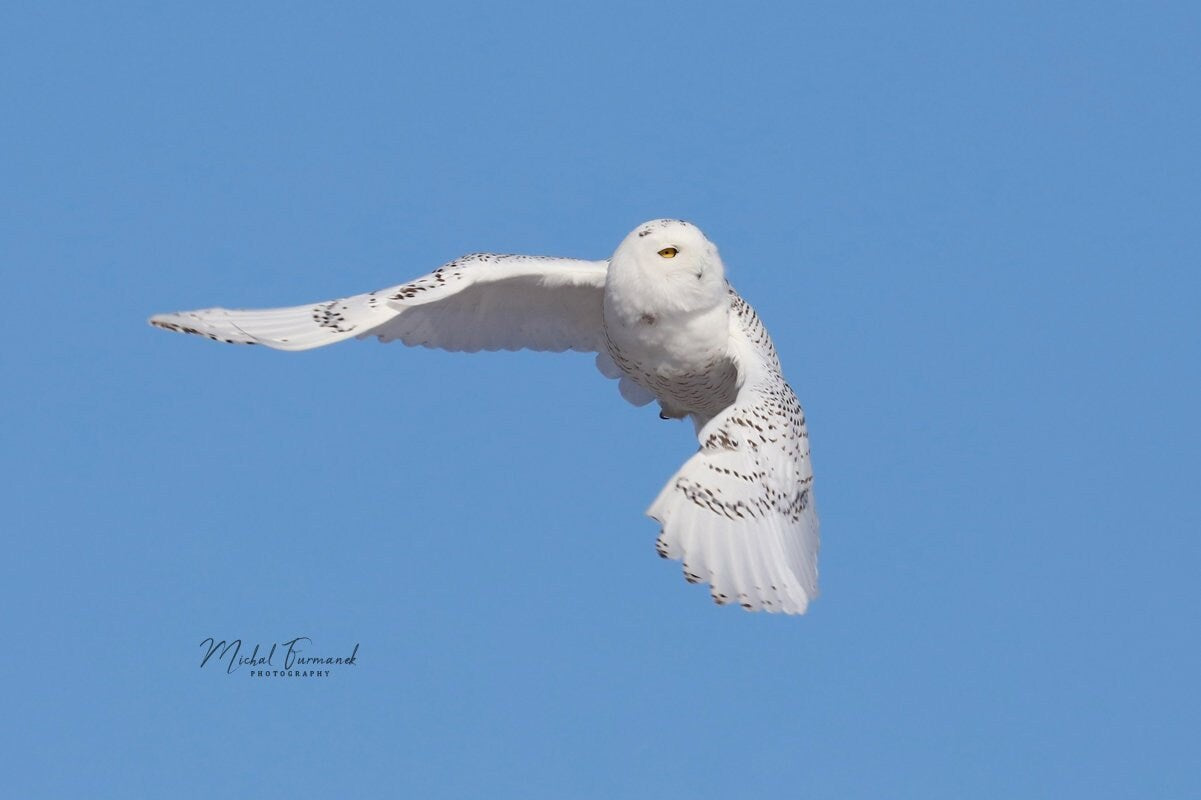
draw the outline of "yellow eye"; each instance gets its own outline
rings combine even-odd
[[[675,247],[667,247],[658,251],[659,255],[664,258],[673,258],[677,255],[678,251]]]

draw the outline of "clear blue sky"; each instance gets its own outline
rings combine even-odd
[[[831,798],[1190,797],[1201,796],[1198,478],[1201,18],[1197,3],[940,3],[487,5],[283,4],[40,3],[0,10],[0,249],[7,293],[3,406],[4,781],[12,797],[259,796]],[[823,533],[822,596],[804,619],[720,609],[653,552],[656,526],[641,513],[696,445],[687,426],[628,406],[582,354],[451,354],[358,342],[298,356],[169,336],[145,326],[149,313],[210,305],[288,305],[390,285],[475,249],[605,258],[634,224],[663,215],[696,221],[721,248],[732,280],[765,318],[810,421]],[[315,653],[337,655],[359,642],[358,663],[319,681],[259,680],[198,665],[207,636],[267,643],[308,635]]]

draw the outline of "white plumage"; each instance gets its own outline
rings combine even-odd
[[[232,343],[259,344],[282,350],[307,350],[357,336],[456,351],[519,349],[596,352],[600,372],[619,381],[622,396],[637,406],[658,399],[663,418],[692,418],[701,449],[672,477],[646,513],[663,525],[657,546],[661,556],[682,560],[687,580],[708,583],[717,603],[737,602],[746,609],[801,614],[817,593],[818,521],[811,492],[812,474],[804,415],[790,386],[784,381],[774,347],[757,315],[727,283],[718,251],[694,225],[676,220],[655,220],[632,231],[607,262],[486,253],[465,256],[411,282],[342,299],[288,308],[257,310],[212,309],[156,315],[149,322],[157,327]]]

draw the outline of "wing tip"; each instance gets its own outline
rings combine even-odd
[[[212,332],[195,327],[183,322],[186,318],[183,314],[177,313],[155,314],[146,320],[151,327],[178,333],[199,336],[215,341],[231,344],[248,345],[254,345],[260,343],[246,338],[242,339],[223,337]]]
[[[678,535],[668,538],[667,521],[671,514],[664,499],[660,498],[647,510],[646,515],[660,524],[660,532],[655,544],[657,554],[663,559],[680,561],[682,576],[687,583],[708,585],[711,599],[719,606],[736,605],[748,612],[760,612],[790,616],[801,616],[806,614],[810,605],[819,596],[814,568],[813,583],[810,587],[803,576],[794,576],[780,585],[772,585],[769,592],[759,585],[741,587],[732,591],[714,586],[714,577],[706,567],[703,560],[697,564],[689,563],[687,548],[681,548]]]

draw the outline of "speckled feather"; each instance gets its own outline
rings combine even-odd
[[[802,613],[817,594],[818,521],[811,493],[813,477],[805,417],[794,392],[783,378],[774,347],[755,311],[731,289],[731,336],[742,379],[736,400],[699,429],[700,450],[667,484],[647,513],[664,526],[656,546],[661,556],[683,560],[684,575],[692,582],[709,582],[714,600],[720,604],[737,603],[748,609]]]
[[[345,298],[286,308],[256,310],[215,308],[155,315],[149,324],[171,331],[199,335],[228,343],[261,344],[278,350],[306,350],[353,338],[378,337],[382,340],[455,351],[501,350],[596,351],[601,311],[601,294],[608,262],[516,255],[476,253],[451,261],[429,274],[403,284]]]

